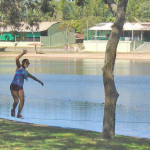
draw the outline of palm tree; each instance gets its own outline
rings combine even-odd
[[[59,24],[59,29],[61,29],[63,33],[64,31],[65,33],[65,40],[68,47],[69,47],[70,43],[69,42],[69,38],[70,34],[72,31],[74,27],[74,23],[72,19],[71,21],[62,21],[60,25]]]

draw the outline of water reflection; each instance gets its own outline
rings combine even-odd
[[[101,74],[101,69],[103,65],[103,61],[96,60],[90,59],[81,60],[79,59],[49,59],[51,60],[33,58],[30,61],[31,63],[29,68],[28,69],[30,72],[40,74],[38,73],[45,74],[77,74],[83,75],[81,74],[88,75],[94,75]],[[15,60],[13,59],[9,59],[2,58],[0,62],[0,69],[1,67],[0,73],[10,73],[14,72],[15,62]]]
[[[42,59],[32,58],[30,67],[28,69],[31,74],[33,74],[39,78],[45,83],[44,87],[34,81],[29,79],[29,81],[24,84],[26,102],[23,110],[23,114],[25,118],[23,121],[41,124],[84,129],[92,130],[101,132],[102,128],[104,100],[104,91],[102,79],[102,74],[103,60],[93,59],[86,59],[82,60],[78,59]],[[120,134],[150,138],[150,116],[150,103],[149,99],[150,95],[150,73],[149,68],[150,62],[132,61],[123,61],[119,60],[116,62],[115,73],[115,78],[117,89],[120,95],[117,103],[116,116],[116,133]],[[13,77],[15,70],[15,60],[12,58],[0,58],[0,63],[0,117],[18,120],[17,118],[10,118],[10,111],[12,103],[12,100],[9,89],[9,85]]]
[[[29,58],[31,63],[29,69],[28,67],[29,72],[31,72],[37,74],[66,74],[85,75],[102,75],[102,68],[104,64],[104,60],[96,59],[51,59]],[[150,69],[148,69],[150,64],[150,62],[148,61],[128,60],[118,60],[116,61],[115,70],[115,75],[121,75],[125,76],[132,75],[150,75]],[[1,58],[0,61],[0,73],[10,73],[10,74],[14,73],[15,63],[15,59],[13,58]]]

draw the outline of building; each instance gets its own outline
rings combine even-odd
[[[130,52],[137,49],[140,46],[146,42],[150,42],[150,23],[130,23],[128,22],[124,24],[123,29],[122,35],[121,35],[119,43],[117,49],[118,52]],[[113,23],[100,23],[90,28],[84,41],[85,51],[86,51],[105,52],[107,43],[108,40],[111,32]]]
[[[75,31],[73,27],[71,32],[70,30],[69,34],[67,34],[67,32],[65,28],[64,29],[60,28],[60,22],[41,22],[36,24],[32,27],[30,27],[27,23],[23,22],[22,22],[20,27],[18,28],[17,29],[11,26],[3,27],[0,28],[1,35],[0,36],[0,46],[21,46],[26,47],[24,46],[30,47],[32,42],[41,43],[45,46],[43,47],[52,47],[64,45],[70,43],[75,43]]]
[[[78,33],[76,33],[76,43],[83,43],[84,38],[84,34]]]

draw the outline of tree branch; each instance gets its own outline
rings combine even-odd
[[[105,3],[108,4],[111,11],[114,17],[116,16],[117,9],[117,5],[115,1],[113,0],[104,0]]]

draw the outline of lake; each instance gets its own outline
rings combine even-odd
[[[15,58],[1,58],[0,59],[0,118],[3,118],[31,123],[49,125],[62,127],[83,129],[101,132],[102,131],[104,104],[104,90],[102,78],[102,69],[104,62],[103,60],[95,59],[52,59],[34,58],[30,58],[30,65],[27,70],[32,74],[45,83],[43,87],[37,82],[30,79],[24,84],[25,98],[25,104],[22,113],[25,119],[14,118],[10,117],[10,111],[12,107],[13,100],[10,93],[9,87],[15,72]],[[150,61],[117,60],[115,67],[115,80],[117,89],[120,96],[118,98],[116,110],[116,134],[150,138],[150,66]]]

